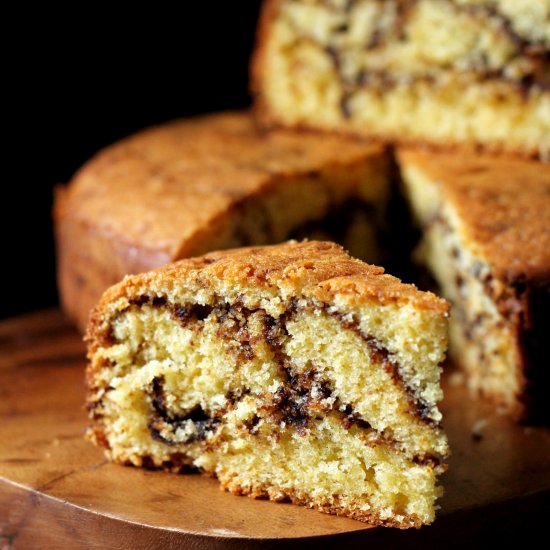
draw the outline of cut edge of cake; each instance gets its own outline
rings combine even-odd
[[[423,292],[349,256],[337,245],[315,241],[211,253],[126,279],[106,292],[89,325],[88,409],[92,423],[88,435],[117,462],[179,471],[191,466],[218,477],[222,487],[234,493],[279,500],[286,499],[324,511],[378,524],[405,528],[430,523],[434,518],[436,498],[441,495],[436,476],[444,471],[448,448],[437,403],[441,398],[440,366],[446,351],[448,304],[434,295]]]
[[[550,168],[535,161],[485,155],[435,153],[417,148],[400,147],[396,152],[404,188],[413,214],[422,229],[422,238],[417,254],[434,276],[444,296],[453,303],[450,325],[450,356],[467,374],[467,382],[471,391],[493,402],[517,419],[534,423],[548,423],[550,412],[544,392],[550,380],[542,345],[550,327],[550,221],[546,215],[550,208]]]
[[[257,33],[256,47],[251,62],[251,87],[258,119],[267,127],[312,128],[407,144],[429,143],[439,148],[464,147],[547,158],[550,154],[550,91],[548,85],[550,36],[543,26],[550,18],[550,6],[531,0],[526,7],[487,1],[436,2],[421,0],[417,2],[368,2],[267,0],[263,6]]]

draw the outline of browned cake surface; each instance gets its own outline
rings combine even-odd
[[[324,301],[333,301],[337,295],[342,297],[348,305],[360,305],[374,301],[380,303],[411,304],[420,309],[431,310],[443,315],[449,311],[449,303],[430,292],[421,292],[413,285],[403,283],[397,278],[384,273],[383,267],[373,266],[352,258],[337,244],[324,242],[307,241],[299,244],[291,242],[269,247],[254,247],[212,252],[201,257],[184,259],[133,278],[126,278],[122,283],[110,288],[103,296],[91,321],[91,336],[95,338],[97,327],[101,324],[104,307],[124,297],[128,299],[141,296],[144,291],[154,292],[157,285],[175,284],[182,279],[187,281],[189,285],[196,285],[207,293],[226,288],[236,295],[243,288],[256,285],[258,293],[271,298],[274,288],[280,288],[291,294],[298,293]]]
[[[523,280],[536,281],[547,281],[550,277],[550,164],[504,156],[478,155],[464,152],[435,154],[427,150],[415,149],[399,149],[398,157],[404,162],[418,167],[434,181],[439,183],[444,197],[451,201],[459,214],[468,238],[490,265],[494,276],[510,282]]]
[[[388,190],[386,175],[387,160],[383,147],[338,136],[280,131],[262,135],[247,112],[229,112],[174,122],[138,133],[102,151],[76,174],[69,186],[58,190],[55,210],[61,295],[65,308],[84,327],[90,309],[106,288],[128,274],[155,268],[172,260],[222,248],[279,242],[289,238],[307,222],[319,220],[351,199],[370,204],[385,200]]]
[[[273,176],[304,174],[332,164],[346,164],[383,151],[380,146],[354,142],[342,137],[280,131],[259,136],[250,115],[243,113],[227,113],[176,122],[141,132],[101,152],[76,175],[68,191],[68,198],[73,216],[94,221],[97,230],[124,235],[127,240],[172,256],[192,249],[194,239],[220,216],[227,215],[230,208],[244,198],[266,190]]]

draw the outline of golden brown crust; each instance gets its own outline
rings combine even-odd
[[[466,231],[466,236],[475,248],[479,249],[491,267],[493,275],[508,282],[525,281],[549,281],[550,274],[550,164],[518,158],[486,155],[475,155],[469,152],[435,153],[420,149],[400,148],[397,153],[399,162],[418,168],[431,179],[441,185],[442,194],[455,208]]]
[[[371,302],[386,303],[412,304],[419,309],[432,310],[441,315],[449,314],[449,303],[429,292],[420,291],[413,285],[403,283],[395,277],[385,274],[383,268],[370,265],[350,257],[341,246],[330,242],[306,241],[302,242],[290,241],[279,245],[254,247],[212,252],[201,257],[184,259],[149,272],[127,277],[120,283],[106,291],[92,317],[89,339],[93,340],[96,327],[100,324],[107,307],[123,298],[130,300],[145,295],[160,294],[184,279],[191,288],[218,290],[222,281],[225,286],[243,290],[251,288],[263,289],[274,288],[286,290],[285,294],[315,299],[328,303],[340,297],[349,305],[359,305]]]
[[[57,237],[61,296],[66,310],[84,327],[90,307],[99,299],[103,290],[127,274],[148,270],[178,258],[202,253],[209,248],[223,247],[224,241],[209,247],[209,242],[229,220],[238,218],[242,208],[251,208],[258,199],[293,178],[330,179],[331,171],[344,166],[352,172],[371,161],[383,174],[386,158],[383,146],[356,141],[346,137],[284,131],[261,134],[248,112],[229,112],[177,121],[141,132],[102,151],[77,173],[68,187],[58,191],[54,213]],[[234,246],[247,243],[227,243]]]
[[[129,242],[136,242],[174,254],[201,229],[220,215],[226,214],[231,205],[254,193],[259,193],[268,185],[273,175],[306,174],[331,164],[346,164],[383,151],[379,145],[368,145],[334,135],[330,137],[313,133],[306,137],[285,130],[260,136],[249,113],[229,112],[170,123],[141,132],[104,150],[77,173],[68,190],[67,206],[75,217],[94,222],[96,229],[124,235]]]

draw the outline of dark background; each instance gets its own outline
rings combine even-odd
[[[139,129],[174,118],[214,111],[247,106],[250,102],[247,79],[249,57],[252,48],[260,0],[234,2],[184,2],[174,11],[163,8],[117,13],[97,10],[82,14],[52,11],[51,7],[19,13],[4,24],[10,27],[9,47],[4,53],[6,62],[3,80],[9,97],[4,103],[4,137],[8,138],[0,227],[3,243],[1,274],[4,291],[0,304],[0,318],[57,304],[51,213],[53,186],[68,181],[77,169],[98,150]]]

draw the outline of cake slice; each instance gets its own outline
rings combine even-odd
[[[91,422],[89,437],[107,450],[108,457],[119,463],[177,471],[192,467],[218,478],[223,488],[234,493],[280,500],[286,499],[327,512],[377,524],[405,528],[432,522],[439,490],[435,477],[444,470],[448,447],[436,402],[442,397],[439,365],[446,351],[448,303],[430,293],[426,293],[346,254],[340,246],[325,242],[290,242],[277,246],[231,250],[180,261],[151,272],[129,277],[106,292],[92,316],[88,332],[89,356],[87,401]]]
[[[380,261],[377,242],[390,190],[388,158],[383,146],[334,135],[330,136],[281,130],[268,133],[258,131],[250,112],[221,113],[171,122],[136,134],[105,149],[83,167],[67,187],[60,187],[56,192],[55,216],[59,290],[64,310],[84,331],[90,311],[106,289],[127,275],[152,269],[181,258],[199,255],[212,250],[242,246],[273,244],[292,238],[312,238],[337,241],[357,257],[375,263]]]
[[[535,422],[550,422],[550,409],[546,393],[550,383],[550,371],[544,341],[550,334],[550,165],[521,159],[462,154],[447,154],[400,148],[397,154],[403,180],[414,213],[423,228],[422,255],[445,295],[454,304],[450,322],[451,354],[467,373],[470,387],[507,409],[518,418]]]
[[[428,142],[439,146],[460,144],[541,156],[550,156],[550,0],[267,0],[264,5],[252,67],[252,83],[258,114],[266,125],[281,125],[336,130],[402,142]]]

